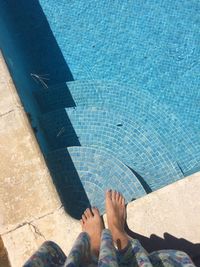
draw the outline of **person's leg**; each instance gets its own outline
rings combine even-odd
[[[64,266],[66,267],[69,266],[97,266],[98,257],[99,253],[100,245],[101,233],[104,227],[103,228],[103,223],[99,213],[98,209],[94,208],[90,209],[88,207],[84,213],[81,220],[82,232],[77,239],[68,257]]]
[[[81,221],[82,231],[87,233],[90,239],[91,249],[91,253],[97,256],[99,255],[100,245],[102,231],[104,228],[103,222],[101,217],[97,208],[88,209],[83,213]]]
[[[129,239],[126,233],[125,232],[124,227],[126,218],[125,201],[125,200],[121,194],[115,191],[110,190],[106,192],[106,212],[107,216],[108,228],[111,232],[115,243],[120,250],[124,249],[128,244]]]
[[[160,266],[177,267],[195,267],[195,266],[191,259],[185,252],[176,250],[159,250],[161,251],[156,251],[149,254],[149,257],[154,267],[155,266]]]
[[[126,217],[125,200],[123,196],[119,193],[111,190],[106,192],[106,208],[108,227],[112,233],[113,239],[118,249],[117,254],[119,266],[143,266],[147,267],[152,265],[148,257],[148,254],[141,245],[139,241],[134,239],[130,239],[126,233],[124,229]]]
[[[56,267],[62,267],[66,259],[66,256],[60,247],[55,243],[51,241],[45,241],[40,247],[31,257],[23,266],[24,267],[39,267],[37,266],[46,267],[52,266]]]
[[[116,250],[114,246],[112,236],[110,230],[106,229],[105,228],[102,232],[101,241],[100,251],[98,265],[100,267],[118,267],[117,257],[116,254]]]

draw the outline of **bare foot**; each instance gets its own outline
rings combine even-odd
[[[120,250],[126,247],[128,243],[128,237],[126,233],[125,232],[124,228],[126,217],[125,200],[123,196],[119,193],[111,190],[106,192],[106,211],[107,217],[108,227],[112,233],[113,239],[117,246]]]
[[[103,222],[100,216],[99,212],[97,208],[88,209],[90,208],[86,209],[83,215],[82,214],[82,219],[80,220],[82,228],[82,231],[86,232],[89,235],[90,239],[91,249],[91,253],[92,253],[98,256],[100,247],[101,237],[101,233],[104,227],[103,224]]]

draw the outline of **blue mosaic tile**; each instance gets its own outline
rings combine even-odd
[[[75,80],[85,79],[92,80],[109,80],[132,84],[149,91],[156,98],[162,100],[165,104],[170,105],[174,112],[179,115],[193,128],[195,122],[198,130],[200,127],[200,110],[199,106],[200,98],[199,89],[200,79],[199,72],[200,66],[199,61],[200,53],[199,12],[200,14],[199,0],[187,1],[189,0],[172,0],[122,1],[117,0],[111,3],[105,0],[98,1],[90,0],[86,3],[80,0],[68,2],[61,0],[58,5],[54,0],[39,0],[45,14],[63,55],[71,70]]]
[[[137,178],[124,164],[106,151],[99,148],[80,146],[82,147],[71,147],[52,152],[46,157],[56,184],[61,192],[61,195],[64,195],[66,203],[65,206],[71,215],[79,218],[86,207],[93,206],[98,207],[102,215],[105,210],[105,191],[108,189],[112,189],[121,192],[125,196],[126,202],[130,202],[132,199],[136,199],[147,194]],[[79,208],[77,213],[77,207]]]
[[[75,82],[67,83],[67,88],[63,89],[63,86],[59,86],[55,88],[50,88],[48,92],[46,91],[42,93],[42,97],[39,97],[41,106],[46,105],[53,109],[58,108],[60,103],[60,108],[67,106],[65,91],[69,90],[75,102],[75,106],[91,106],[98,107],[102,109],[110,109],[123,114],[130,118],[135,118],[148,127],[154,128],[158,133],[162,141],[179,165],[185,175],[186,175],[194,169],[200,168],[199,164],[200,160],[200,137],[198,133],[188,128],[180,121],[178,117],[173,114],[170,108],[154,99],[149,93],[143,90],[139,90],[133,87],[123,85],[119,83],[96,81],[77,81]]]
[[[151,191],[158,189],[183,177],[183,175],[176,162],[163,144],[161,138],[152,127],[147,127],[138,121],[127,118],[126,114],[105,110],[98,109],[93,107],[91,108],[78,107],[75,109],[60,110],[46,114],[41,121],[48,140],[52,150],[74,145],[72,144],[74,137],[70,130],[71,125],[81,146],[92,146],[105,149],[115,157],[119,159],[141,176]],[[59,129],[66,129],[58,136]]]

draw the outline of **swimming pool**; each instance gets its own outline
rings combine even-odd
[[[91,204],[99,207],[103,214],[104,210],[103,192],[107,187],[122,191],[128,202],[176,181],[200,169],[200,137],[199,132],[200,116],[200,79],[199,72],[200,38],[199,23],[200,5],[198,1],[97,1],[60,1],[59,4],[52,0],[28,1],[1,1],[1,46],[16,85],[44,154],[55,184],[67,211],[77,219],[85,207]]]

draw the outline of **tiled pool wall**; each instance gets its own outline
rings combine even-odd
[[[107,187],[123,192],[128,202],[176,181],[200,169],[200,153],[199,118],[200,113],[199,66],[200,38],[198,18],[200,7],[198,1],[86,1],[75,0],[71,2],[62,0],[59,4],[52,0],[28,1],[20,0],[16,1],[2,1],[0,5],[0,30],[1,34],[0,45],[39,143],[44,154],[55,184],[65,207],[69,214],[78,219],[86,206],[95,205],[104,213],[103,193]]]

